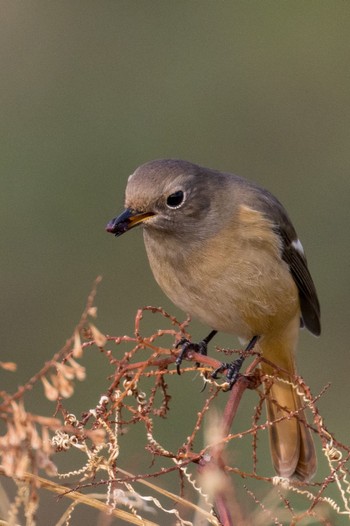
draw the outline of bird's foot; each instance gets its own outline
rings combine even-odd
[[[181,348],[181,352],[176,359],[175,363],[176,365],[177,373],[180,374],[180,369],[182,361],[186,358],[190,351],[198,353],[202,355],[207,355],[207,347],[209,342],[215,335],[217,331],[213,330],[210,334],[198,343],[194,343],[185,338],[181,338],[177,344],[176,343],[176,348]],[[198,362],[196,365],[199,366]]]
[[[214,370],[211,376],[213,379],[217,379],[219,374],[226,370],[226,378],[229,385],[229,389],[231,389],[237,381],[240,376],[240,370],[248,354],[254,347],[259,337],[260,336],[254,336],[250,341],[240,356],[234,361],[229,363],[225,362],[221,364],[218,368]]]
[[[181,374],[180,369],[182,362],[186,357],[190,351],[198,353],[203,355],[207,355],[207,343],[203,340],[198,343],[194,343],[190,341],[183,337],[176,345],[176,349],[181,347],[181,351],[177,358],[175,362],[178,375]]]
[[[211,379],[217,379],[219,374],[226,370],[226,378],[229,385],[229,389],[231,389],[238,379],[240,375],[240,370],[242,366],[245,359],[245,357],[242,353],[237,359],[230,363],[224,362],[216,369],[215,369],[211,375]]]

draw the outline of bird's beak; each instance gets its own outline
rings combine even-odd
[[[155,215],[153,212],[142,212],[128,208],[117,217],[113,219],[107,224],[106,229],[107,232],[112,233],[117,237],[121,235],[136,226],[142,223],[151,217]]]

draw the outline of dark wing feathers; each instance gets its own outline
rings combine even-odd
[[[275,225],[275,230],[282,242],[282,259],[289,265],[290,271],[298,288],[302,319],[302,323],[309,331],[318,336],[321,332],[320,317],[320,307],[315,286],[309,271],[306,258],[302,251],[302,245],[299,246],[298,237],[294,228],[282,204],[268,191],[262,190],[258,194],[259,207]]]
[[[320,335],[321,330],[320,321],[320,307],[315,287],[311,276],[307,266],[306,258],[290,244],[289,246],[285,245],[282,254],[282,258],[288,263],[292,275],[298,287],[303,322],[307,329],[317,336]]]
[[[320,307],[315,286],[308,268],[306,258],[303,253],[292,244],[298,241],[295,231],[290,222],[287,223],[285,221],[276,228],[282,240],[282,258],[289,265],[290,271],[298,288],[303,325],[315,335],[319,336],[321,332],[320,317]],[[293,238],[290,234],[294,234]]]

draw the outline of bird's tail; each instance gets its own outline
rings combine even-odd
[[[259,346],[263,356],[276,365],[288,371],[288,375],[278,372],[268,364],[262,362],[261,367],[263,374],[271,375],[287,381],[274,380],[266,400],[268,421],[276,421],[282,417],[281,421],[269,427],[270,435],[270,445],[272,460],[276,473],[281,477],[306,481],[311,479],[317,469],[317,461],[313,439],[310,429],[296,417],[286,418],[291,412],[298,411],[304,405],[301,397],[291,383],[296,372],[294,353],[298,337],[299,326],[297,332],[286,334],[277,339],[269,340],[262,339]],[[307,418],[302,410],[296,414],[302,420]]]

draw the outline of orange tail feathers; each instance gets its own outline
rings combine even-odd
[[[306,481],[311,479],[317,469],[317,459],[312,435],[310,429],[296,417],[284,419],[270,427],[270,445],[272,461],[276,472],[281,477]],[[261,365],[262,374],[277,376],[269,391],[266,401],[268,420],[275,421],[286,416],[291,412],[298,411],[303,405],[302,399],[293,386],[282,381],[278,381],[277,377],[293,382],[293,377],[296,373],[294,354],[299,332],[299,319],[298,326],[290,327],[288,332],[277,338],[262,338],[259,346],[263,356],[278,366],[286,370],[289,374],[278,372],[263,361]],[[302,419],[306,419],[303,411],[299,411],[298,416]]]

